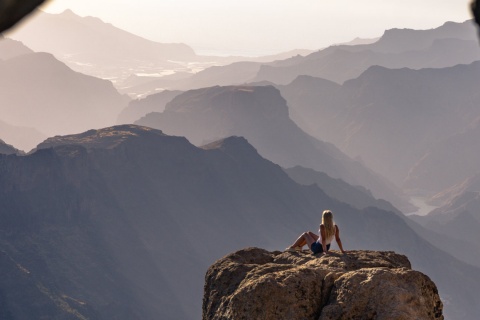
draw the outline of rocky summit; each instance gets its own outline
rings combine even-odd
[[[350,251],[344,255],[334,251],[325,256],[313,255],[308,251],[282,252],[277,251],[271,252],[257,248],[247,248],[226,256],[213,264],[207,271],[203,304],[203,320],[238,319],[304,319],[327,320],[354,319],[399,320],[444,319],[442,312],[443,306],[435,284],[426,275],[411,269],[411,265],[407,257],[390,251]]]

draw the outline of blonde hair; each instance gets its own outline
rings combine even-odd
[[[335,225],[333,219],[333,213],[329,210],[325,210],[322,214],[322,224],[324,225],[325,229],[325,235],[326,239],[330,238],[331,236],[335,235],[336,231]]]

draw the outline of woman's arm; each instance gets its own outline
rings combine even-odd
[[[342,243],[340,237],[340,233],[339,229],[337,225],[335,225],[336,230],[335,234],[335,238],[338,245],[342,253],[346,253],[343,248]]]

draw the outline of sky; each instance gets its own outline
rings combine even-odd
[[[277,53],[297,49],[319,49],[332,44],[346,42],[358,37],[363,38],[375,38],[381,36],[386,29],[398,28],[428,29],[440,26],[447,21],[462,22],[471,18],[469,10],[469,0],[202,0],[51,0],[41,9],[50,13],[59,13],[69,8],[80,16],[94,16],[125,30],[151,40],[167,43],[184,43],[194,48],[197,53],[240,54],[252,56]]]

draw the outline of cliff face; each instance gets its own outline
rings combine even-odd
[[[443,306],[434,283],[425,274],[412,270],[408,258],[393,252],[351,251],[345,256],[332,251],[328,256],[318,257],[307,251],[299,252],[271,252],[256,248],[248,248],[231,254],[217,261],[207,270],[203,306],[203,320],[236,319],[311,319],[317,320],[364,319],[444,319],[442,312]]]

